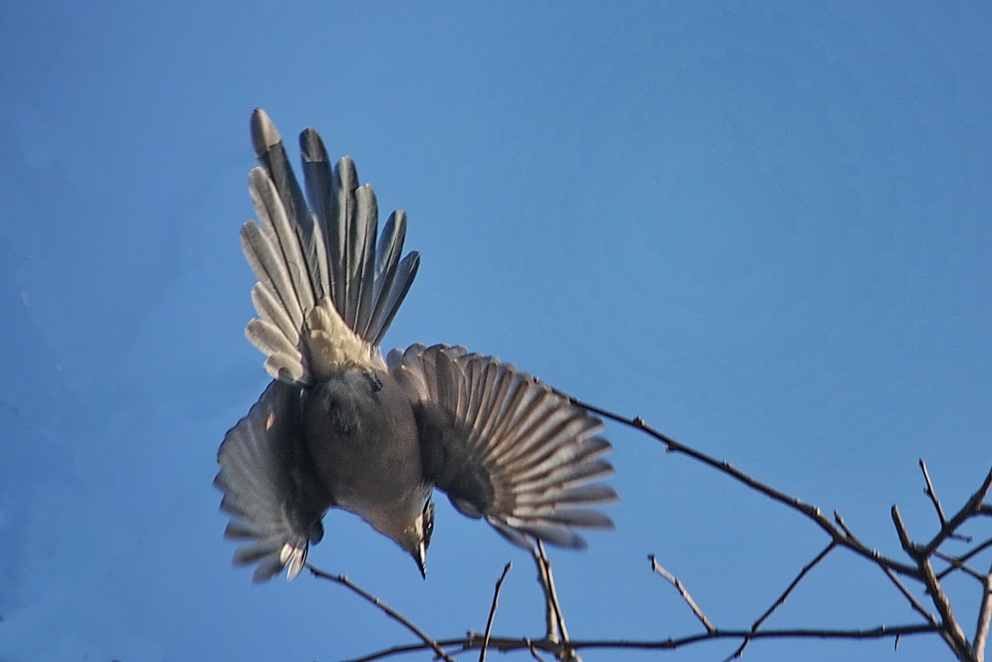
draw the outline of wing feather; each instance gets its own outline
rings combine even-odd
[[[287,566],[289,579],[298,574],[305,560],[309,544],[318,542],[322,536],[321,518],[332,502],[317,478],[300,425],[300,387],[274,380],[243,419],[227,433],[218,453],[219,472],[214,482],[224,493],[220,507],[232,516],[225,533],[227,537],[252,542],[237,549],[234,555],[234,564],[258,564],[253,575],[254,581],[265,581]]]
[[[532,537],[567,547],[583,547],[586,542],[573,528],[611,528],[611,518],[586,506],[610,502],[618,498],[610,486],[592,481],[612,473],[612,467],[600,457],[610,449],[610,444],[597,435],[603,425],[598,420],[529,375],[491,357],[472,354],[459,347],[414,345],[405,351],[395,350],[388,357],[389,368],[414,402],[421,439],[425,473],[439,488],[447,492],[455,507],[469,516],[484,517],[501,533],[515,543],[530,546]]]

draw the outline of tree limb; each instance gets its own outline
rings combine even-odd
[[[938,628],[927,624],[891,626],[880,625],[874,628],[857,630],[799,629],[761,630],[753,633],[749,630],[717,630],[712,633],[702,633],[683,637],[652,641],[610,640],[570,640],[565,644],[544,639],[540,640],[521,638],[491,637],[488,645],[503,652],[518,650],[542,650],[558,656],[568,649],[673,650],[705,641],[721,639],[738,639],[749,636],[754,639],[820,638],[825,639],[851,639],[855,640],[889,638],[937,632]],[[345,662],[370,662],[399,654],[432,649],[429,645],[423,643],[386,649],[361,658],[352,659]],[[436,644],[448,648],[457,647],[463,650],[480,647],[483,639],[476,637],[438,640]]]
[[[306,566],[314,576],[341,584],[354,592],[377,607],[391,618],[400,623],[423,641],[424,645],[434,650],[438,657],[448,662],[456,662],[442,648],[440,644],[408,619],[373,595],[352,582],[345,575],[332,575],[317,568],[308,562]]]
[[[641,417],[629,418],[584,402],[561,391],[554,391],[559,395],[567,399],[574,404],[600,416],[637,429],[665,444],[668,451],[684,454],[722,472],[749,487],[801,513],[814,522],[836,542],[875,563],[886,565],[895,572],[919,579],[919,570],[913,566],[895,561],[866,546],[857,539],[849,536],[823,515],[819,508],[761,482],[736,468],[728,462],[718,460],[679,442],[650,426]]]

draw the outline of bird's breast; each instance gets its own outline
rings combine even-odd
[[[372,373],[356,369],[347,369],[308,389],[304,397],[303,415],[305,436],[320,479],[338,504],[349,509],[349,503],[384,502],[404,498],[414,486],[423,483],[418,432],[411,404],[399,385],[388,373]]]

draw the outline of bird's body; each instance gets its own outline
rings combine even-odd
[[[444,490],[460,513],[485,519],[512,542],[529,546],[535,538],[570,547],[585,545],[573,528],[611,528],[611,519],[584,506],[616,499],[612,488],[591,481],[613,471],[600,457],[610,445],[596,434],[602,425],[585,411],[537,380],[496,359],[471,353],[460,347],[414,345],[383,358],[379,346],[418,270],[419,254],[402,255],[407,220],[402,210],[392,213],[377,240],[378,211],[371,187],[358,185],[353,162],[345,156],[332,171],[321,137],[308,128],[300,137],[307,195],[296,181],[277,131],[263,110],[254,111],[251,136],[261,165],[250,172],[249,187],[260,221],[242,226],[242,247],[258,279],[251,296],[259,316],[249,322],[245,334],[266,355],[265,368],[274,378],[245,418],[228,432],[217,456],[221,467],[215,483],[225,492],[222,507],[232,515],[226,535],[251,542],[235,551],[236,563],[257,563],[254,579],[264,581],[286,567],[290,579],[302,569],[309,545],[323,538],[322,516],[336,506],[357,514],[412,555],[424,573],[424,557],[433,529],[433,488]]]
[[[396,380],[386,371],[373,372],[348,366],[327,380],[304,390],[302,401],[304,432],[317,474],[332,494],[334,505],[361,516],[382,533],[395,538],[402,536],[406,523],[414,520],[422,511],[432,487],[423,478],[420,447],[412,406]]]

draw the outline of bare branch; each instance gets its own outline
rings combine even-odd
[[[897,506],[892,506],[891,515],[902,547],[918,564],[924,585],[941,619],[941,635],[960,660],[972,660],[973,651],[954,615],[949,601],[933,571],[930,559],[932,551],[911,540],[902,519]],[[942,533],[951,530],[950,524],[941,528]]]
[[[836,546],[837,542],[831,542],[826,548],[811,561],[802,568],[800,572],[771,607],[752,625],[752,630],[756,631],[771,614],[780,606],[785,603],[788,597],[806,575],[828,555]]]
[[[810,638],[833,639],[872,639],[911,635],[936,632],[937,628],[928,624],[916,624],[899,626],[881,626],[871,629],[855,630],[801,629],[762,630],[753,633],[748,630],[717,630],[712,633],[705,633],[656,641],[602,640],[570,640],[567,646],[577,649],[590,649],[595,648],[610,649],[671,650],[704,641],[723,639],[737,639],[750,636],[754,639]],[[519,639],[505,639],[493,637],[490,643],[491,647],[504,651],[525,649],[531,646],[556,654],[564,648],[563,644],[549,641],[534,641]],[[464,643],[468,646],[480,645],[479,639],[471,642],[446,641],[441,643],[448,646]]]
[[[442,649],[439,643],[428,635],[404,616],[374,596],[352,582],[345,575],[332,575],[317,568],[308,562],[306,566],[314,576],[341,584],[362,597],[377,607],[390,617],[400,623],[412,632],[436,653],[438,657],[448,662],[456,661]]]
[[[429,644],[419,643],[392,647],[385,649],[357,658],[351,658],[342,662],[373,662],[376,660],[385,659],[394,656],[418,651],[429,650],[432,648]],[[455,640],[454,643],[441,641],[436,642],[441,646],[450,645],[456,645],[462,643],[462,640]]]
[[[543,547],[538,541],[531,550],[538,572],[538,580],[541,586],[545,600],[545,613],[546,629],[545,636],[549,641],[559,641],[559,622],[561,618],[560,607],[552,590],[553,584],[553,578],[549,576],[550,572],[549,564]]]
[[[708,633],[714,633],[716,629],[694,601],[679,579],[670,573],[657,562],[656,558],[653,554],[648,557],[651,563],[652,569],[674,585],[678,592],[688,605],[696,617],[702,624]]]
[[[934,605],[942,619],[941,635],[961,661],[973,659],[973,653],[961,627],[957,621],[952,609],[950,602],[934,574],[928,556],[921,560],[920,567],[924,574],[924,583]]]
[[[992,567],[990,567],[989,572],[985,577],[983,588],[983,593],[981,601],[977,620],[975,637],[972,643],[972,647],[975,652],[975,658],[976,662],[984,662],[985,650],[987,645],[990,627],[990,621],[992,621]]]
[[[990,538],[960,557],[956,557],[956,562],[964,563],[974,556],[983,551],[987,548],[992,547],[992,538]],[[947,575],[957,569],[957,567],[951,567],[937,574],[937,579],[942,579]]]
[[[890,512],[901,546],[914,560],[918,561],[927,555],[922,548],[910,538],[900,514],[897,506],[893,505]]]
[[[550,562],[543,544],[539,539],[535,539],[535,544],[532,551],[539,574],[538,578],[545,595],[546,610],[547,640],[564,644],[558,654],[560,659],[575,662],[581,662],[573,649],[568,646],[569,637],[563,614],[557,594]]]
[[[926,484],[925,493],[931,500],[936,510],[941,527],[946,526],[947,522],[940,502],[935,493],[931,479],[929,475],[925,461],[921,458],[919,461],[919,465],[923,474]]]
[[[568,649],[592,648],[607,649],[671,650],[705,641],[720,639],[737,639],[749,636],[754,639],[814,638],[863,640],[934,633],[940,628],[927,624],[888,626],[883,625],[870,629],[850,630],[785,629],[781,630],[763,630],[753,633],[747,630],[724,630],[656,641],[602,640],[570,640],[567,644]],[[505,652],[516,650],[528,650],[537,661],[541,662],[538,649],[558,656],[567,649],[565,644],[544,639],[539,640],[491,637],[489,647]],[[422,643],[386,649],[361,658],[353,659],[348,662],[370,662],[392,656],[415,651],[432,649],[430,645]],[[435,643],[448,648],[458,647],[464,650],[482,646],[482,639],[476,635],[467,638],[440,640]]]
[[[935,550],[933,555],[950,564],[953,566],[952,570],[955,569],[960,570],[966,574],[984,583],[985,579],[985,575],[969,567],[962,561],[954,557],[944,553],[939,550]],[[944,575],[939,573],[937,576],[938,580]]]
[[[992,486],[992,469],[991,467],[980,488],[974,493],[960,510],[950,519],[924,548],[925,553],[929,554],[936,549],[949,537],[969,518],[981,512],[984,507],[983,502]]]
[[[751,628],[752,633],[757,632],[762,624],[765,622],[778,607],[785,603],[788,597],[791,593],[808,573],[826,557],[837,545],[836,541],[831,541],[816,557],[803,567],[799,573],[776,600],[753,624]],[[743,653],[752,637],[746,637],[739,647],[731,656],[726,659],[730,660],[739,658]]]
[[[675,440],[650,426],[641,417],[629,418],[584,402],[563,392],[555,390],[557,394],[575,404],[597,415],[634,428],[643,432],[665,444],[668,451],[684,454],[722,472],[749,487],[801,513],[814,522],[836,542],[875,563],[886,565],[897,573],[919,578],[919,571],[914,567],[883,556],[876,550],[870,549],[855,538],[849,537],[822,514],[819,508],[780,491],[746,474],[725,461],[720,461]]]
[[[486,655],[495,615],[498,605],[499,596],[503,582],[512,566],[512,562],[508,562],[505,566],[500,577],[496,582],[494,592],[492,603],[487,622],[482,645],[480,652],[479,662],[485,662]]]
[[[912,608],[924,617],[926,621],[935,627],[939,627],[939,624],[935,616],[924,608],[909,591],[897,576],[888,568],[881,566],[882,569],[897,588],[909,602]]]
[[[833,512],[834,518],[837,524],[843,531],[846,537],[851,540],[856,541],[860,543],[860,541],[853,533],[849,527],[848,527],[838,511],[834,510]]]

